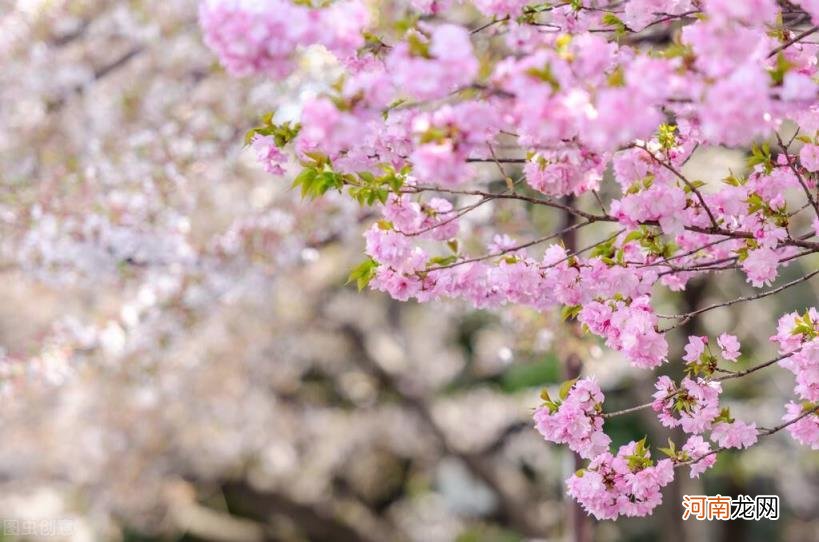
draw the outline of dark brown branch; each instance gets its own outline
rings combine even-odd
[[[798,349],[779,356],[765,362],[760,363],[747,369],[737,372],[733,372],[727,375],[712,379],[717,382],[733,379],[740,378],[758,371],[774,364],[799,352],[802,349]]]
[[[658,315],[659,318],[672,319],[681,319],[681,321],[668,329],[672,329],[678,327],[695,316],[718,308],[730,306],[739,303],[752,301],[764,298],[773,295],[810,279],[819,274],[819,270],[815,270],[807,274],[791,281],[778,287],[758,294],[736,298],[729,301],[713,304],[708,306],[688,313],[676,315]]]
[[[811,35],[819,30],[819,26],[814,26],[798,34],[784,43],[778,47],[774,49],[768,54],[768,58],[772,57],[803,39]]]
[[[774,434],[810,415],[819,413],[819,406],[813,409],[805,411],[797,417],[772,428],[758,431],[758,436],[766,436]],[[729,449],[725,447],[721,447],[692,460],[680,462],[676,463],[675,468],[678,468],[692,465],[708,457]]]
[[[714,228],[720,228],[715,217],[710,209],[705,202],[704,198],[698,188],[687,179],[686,177],[670,164],[658,158],[646,147],[638,145],[635,145],[635,147],[642,149],[657,163],[672,173],[682,181],[696,196],[704,210],[707,214],[711,223]]]

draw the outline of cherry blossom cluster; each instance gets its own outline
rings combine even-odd
[[[314,44],[322,44],[343,59],[351,55],[365,42],[361,32],[368,22],[369,14],[362,3],[354,0],[347,2],[337,2],[327,9],[319,10],[284,0],[259,1],[255,0],[210,0],[201,4],[200,18],[209,46],[218,52],[227,69],[234,75],[240,76],[263,72],[275,77],[282,77],[290,74],[295,68],[299,50]]]
[[[573,497],[591,514],[600,519],[614,519],[621,515],[632,517],[648,515],[662,500],[661,489],[674,479],[674,464],[671,459],[663,459],[654,463],[644,441],[640,441],[621,446],[615,455],[607,451],[594,458],[586,468],[574,474],[567,482],[569,494]]]
[[[599,519],[648,514],[660,501],[660,488],[673,478],[673,466],[690,465],[694,477],[714,464],[719,449],[748,447],[772,431],[735,419],[719,402],[722,380],[744,376],[774,363],[738,370],[729,368],[741,358],[739,338],[726,333],[712,339],[690,335],[683,354],[672,352],[668,334],[707,310],[764,297],[809,280],[816,272],[765,291],[679,315],[658,315],[653,306],[659,291],[683,292],[691,280],[738,270],[751,288],[771,288],[787,265],[819,251],[819,92],[816,43],[809,40],[819,19],[819,3],[793,2],[797,7],[770,0],[658,0],[542,2],[500,1],[416,1],[379,6],[378,14],[396,23],[386,26],[361,2],[304,3],[208,0],[199,13],[206,40],[226,68],[238,75],[287,76],[305,46],[325,46],[345,72],[331,88],[308,97],[297,122],[272,115],[247,135],[267,171],[278,175],[297,165],[293,186],[310,198],[337,191],[374,210],[375,218],[364,234],[367,258],[349,276],[361,288],[368,286],[403,301],[464,300],[481,309],[521,304],[539,311],[555,308],[639,368],[654,369],[668,362],[685,363],[686,376],[678,382],[660,375],[651,406],[665,427],[679,427],[690,436],[680,450],[671,442],[666,459],[653,463],[645,443],[631,442],[612,455],[603,427],[602,393],[593,379],[570,381],[557,402],[548,397],[535,414],[536,427],[547,440],[565,445],[592,463],[569,480],[570,494]],[[800,442],[817,448],[818,352],[815,312],[783,316],[775,338],[783,355],[779,364],[796,375],[795,395],[804,403],[788,405],[784,426]],[[744,151],[747,165],[715,182],[692,178],[686,166],[703,150],[726,146]],[[534,215],[548,211],[563,223],[546,235]],[[468,25],[454,13],[462,3],[474,8]],[[580,230],[597,240],[586,247],[577,243]]]
[[[552,402],[547,392],[544,396],[544,404],[533,413],[536,427],[546,440],[560,444],[565,444],[572,450],[587,459],[593,458],[608,450],[611,440],[603,431],[602,404],[604,397],[597,383],[591,380],[585,379],[572,383],[568,391],[561,394],[562,401]]]
[[[801,419],[797,418],[819,401],[819,311],[812,307],[801,315],[795,312],[784,315],[779,319],[778,333],[770,338],[779,345],[780,352],[784,357],[778,364],[793,373],[795,377],[794,393],[800,402],[790,402],[786,407],[787,411],[783,419],[787,421],[797,420],[787,429],[794,438],[813,449],[819,449],[819,417],[814,415]]]

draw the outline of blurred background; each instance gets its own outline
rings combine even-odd
[[[0,0],[0,424],[0,515],[4,540],[140,541],[191,540],[318,542],[571,540],[571,505],[565,500],[563,481],[575,468],[568,451],[544,442],[530,423],[541,387],[558,387],[572,358],[600,379],[610,411],[647,401],[658,373],[635,370],[590,337],[580,337],[555,315],[514,308],[489,314],[456,304],[398,303],[344,284],[348,273],[362,257],[361,231],[373,216],[335,197],[304,203],[288,190],[289,181],[264,173],[241,139],[266,111],[295,118],[301,101],[329,85],[339,70],[320,50],[306,55],[298,73],[285,83],[228,77],[200,41],[195,0]],[[725,453],[701,480],[690,480],[684,470],[666,490],[664,505],[650,518],[591,523],[593,540],[814,541],[819,530],[819,457],[781,432],[743,454]],[[679,355],[684,334],[734,332],[743,342],[743,364],[772,357],[775,321],[780,313],[816,304],[818,283],[809,281],[778,296],[714,311],[672,337],[672,360]],[[681,522],[682,494],[780,494],[783,514],[779,522]],[[726,399],[736,417],[770,426],[779,422],[793,386],[789,372],[774,369],[726,384]],[[717,281],[693,282],[685,294],[667,294],[657,311],[671,315],[749,292],[741,274],[728,273]],[[509,233],[526,239],[530,212],[544,232],[559,227],[563,216],[502,204],[487,212]],[[607,421],[615,446],[646,434],[660,447],[667,439],[650,410]],[[716,179],[745,165],[741,151],[700,151],[687,167],[695,178]],[[815,255],[785,269],[783,282],[819,265]],[[463,226],[476,237],[488,235],[479,221]],[[490,166],[483,173],[488,183],[504,184]],[[583,229],[582,247],[602,232]],[[674,375],[680,365],[672,362],[658,371]]]

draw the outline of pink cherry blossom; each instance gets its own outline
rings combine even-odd
[[[819,171],[819,145],[807,144],[801,148],[799,155],[801,163],[808,171],[813,172]]]
[[[716,462],[717,457],[715,452],[713,454],[709,443],[703,439],[700,435],[691,435],[688,439],[682,450],[687,453],[690,458],[695,462],[690,465],[690,474],[691,478],[698,478],[704,472],[713,466]]]
[[[740,354],[739,350],[740,348],[740,344],[736,336],[724,333],[717,338],[717,342],[721,350],[722,357],[727,360],[736,361]]]
[[[651,406],[657,414],[661,424],[667,427],[681,427],[686,433],[700,434],[709,429],[713,420],[719,415],[719,395],[722,391],[719,382],[707,381],[701,378],[695,379],[688,377],[683,378],[678,388],[668,376],[660,376],[655,385],[657,391],[653,394],[654,400]]]
[[[631,28],[638,31],[643,29],[650,23],[660,18],[657,14],[665,14],[674,15],[683,13],[691,9],[692,5],[690,0],[632,0],[625,5],[624,21]]]
[[[702,132],[705,137],[715,142],[733,146],[746,144],[754,137],[767,129],[766,115],[769,111],[768,84],[769,77],[765,71],[755,65],[749,64],[743,66],[728,77],[720,80],[707,91],[701,112]]]
[[[742,269],[746,273],[748,282],[757,287],[761,287],[772,282],[777,277],[778,271],[779,259],[775,251],[769,248],[759,248],[748,252],[748,256],[742,263]]]
[[[746,448],[753,445],[758,439],[758,432],[754,423],[749,424],[741,421],[736,421],[732,422],[721,422],[714,424],[710,438],[724,448]]]
[[[636,457],[650,461],[649,451],[638,452],[638,443],[632,442],[619,448],[616,456],[606,452],[595,457],[586,468],[574,474],[567,482],[569,495],[576,499],[587,512],[598,519],[614,519],[621,515],[631,517],[640,517],[650,514],[652,510],[662,502],[661,488],[673,480],[674,476],[673,462],[669,459],[663,459],[649,466],[632,467],[630,457]]]
[[[460,87],[470,84],[477,73],[478,63],[474,55],[468,32],[460,26],[447,24],[435,27],[431,32],[429,38],[416,33],[414,39],[428,49],[428,56],[424,56],[410,47],[406,41],[396,45],[386,60],[387,70],[391,75],[395,87],[414,98],[422,100],[438,98]]]
[[[683,356],[683,360],[690,363],[698,361],[700,357],[703,353],[708,343],[708,338],[699,336],[690,336],[687,344],[685,347],[685,355]]]
[[[512,15],[512,16],[519,15],[524,7],[531,2],[528,0],[473,0],[474,5],[483,13],[487,15],[502,17]]]
[[[581,379],[574,383],[567,396],[553,413],[549,406],[543,406],[537,409],[534,414],[535,426],[546,440],[560,444],[565,444],[584,458],[593,458],[609,449],[610,439],[602,430],[603,420],[599,407],[604,398],[597,383],[589,379]]]
[[[287,161],[287,156],[276,146],[274,138],[270,136],[262,136],[256,135],[252,142],[252,148],[256,152],[258,161],[268,173],[275,175],[283,175],[285,171],[283,166]]]
[[[793,373],[795,377],[795,382],[794,393],[799,397],[806,401],[813,402],[819,401],[819,337],[815,339],[802,343],[798,352],[796,352],[780,361],[779,365]]]
[[[251,0],[209,0],[201,4],[199,17],[208,45],[219,54],[220,60],[231,73],[238,76],[244,76],[256,73],[266,73],[279,77],[287,76],[294,68],[294,53],[298,47],[310,41],[309,9],[284,0],[272,0],[268,2],[258,2]]]
[[[815,414],[811,414],[788,426],[787,430],[795,440],[806,446],[810,446],[812,450],[819,450],[819,415]],[[786,413],[782,419],[787,422],[798,418],[803,412],[801,405],[791,402],[786,405]]]
[[[725,280],[723,271],[739,268],[752,288],[773,284],[782,267],[818,251],[819,220],[813,212],[819,159],[818,46],[798,34],[806,21],[775,0],[632,0],[621,3],[564,3],[541,10],[522,0],[474,0],[478,20],[461,25],[460,2],[419,0],[402,3],[400,22],[391,9],[369,12],[369,3],[347,0],[312,6],[246,0],[207,0],[199,13],[207,42],[228,70],[237,75],[257,74],[280,80],[288,76],[307,48],[319,45],[334,55],[333,81],[303,93],[298,128],[288,125],[288,143],[279,148],[271,138],[257,137],[252,144],[266,170],[280,175],[290,151],[302,166],[310,196],[325,192],[364,204],[366,255],[357,280],[396,299],[427,302],[462,301],[479,310],[521,306],[538,313],[558,312],[641,370],[685,362],[683,379],[658,376],[651,406],[663,426],[682,429],[690,437],[673,459],[652,462],[644,443],[633,442],[612,453],[604,425],[603,393],[593,377],[576,380],[558,401],[547,399],[534,413],[535,427],[547,441],[563,444],[591,462],[567,481],[569,494],[598,519],[648,515],[660,502],[660,488],[673,478],[673,464],[692,459],[691,477],[698,477],[717,461],[704,433],[721,447],[745,448],[757,442],[756,424],[734,421],[721,405],[715,346],[724,360],[734,362],[741,356],[739,339],[726,331],[711,344],[706,336],[689,335],[682,352],[675,351],[683,324],[714,308],[757,299],[751,294],[685,314],[658,314],[653,307],[670,303],[695,280]],[[806,309],[780,317],[773,340],[782,357],[749,370],[786,370],[794,375],[793,400],[812,404],[819,400],[819,313]],[[723,182],[691,178],[688,164],[716,148],[728,146],[748,156],[748,169],[723,172]],[[788,427],[797,440],[816,445],[814,416]],[[798,127],[797,137],[778,145],[776,132],[790,123]],[[670,48],[642,38],[671,31],[676,39]],[[819,4],[806,0],[798,3],[814,18],[819,17]],[[787,406],[788,417],[794,420],[797,406]]]
[[[741,22],[747,24],[762,24],[772,22],[778,12],[777,5],[775,0],[748,0],[741,2],[737,2],[734,0],[705,0],[703,3],[707,14],[724,23],[734,21]]]
[[[785,74],[783,84],[781,95],[783,100],[792,101],[806,101],[815,99],[817,95],[817,89],[815,84],[809,75],[802,73],[792,71]]]

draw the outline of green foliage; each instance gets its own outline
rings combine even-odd
[[[578,379],[576,378],[563,382],[559,390],[559,396],[562,401],[565,401],[568,397],[569,393],[574,385]]]
[[[685,451],[681,449],[677,449],[675,442],[668,437],[668,447],[662,448],[658,448],[658,451],[662,453],[668,457],[678,462],[688,461],[692,459],[689,454]]]
[[[561,317],[564,321],[576,318],[582,309],[582,305],[575,305],[571,306],[564,306],[561,311]]]
[[[399,193],[404,183],[409,170],[409,165],[398,171],[391,166],[383,166],[384,174],[379,177],[369,172],[360,172],[351,178],[349,183],[350,187],[349,192],[350,196],[362,205],[372,205],[377,201],[383,204],[386,202],[390,192]]]
[[[732,173],[723,179],[723,183],[736,187],[743,186],[747,183],[747,179],[741,177],[737,177]]]
[[[533,67],[528,69],[525,73],[547,84],[556,92],[560,90],[560,84],[553,72],[550,64],[546,64],[544,67],[540,68]]]
[[[710,349],[706,349],[695,362],[687,364],[685,368],[686,374],[693,377],[699,375],[707,377],[713,374],[717,367],[717,359],[710,351]]]
[[[637,230],[630,232],[626,238],[625,242],[637,240],[644,249],[648,250],[652,254],[666,258],[670,258],[675,254],[679,247],[672,241],[668,240],[664,240],[660,232],[654,230],[647,226],[642,226]]]
[[[625,35],[628,29],[624,22],[613,13],[609,12],[606,12],[602,19],[603,24],[614,28],[616,36],[619,37]]]
[[[779,227],[786,227],[789,221],[790,216],[787,210],[787,206],[775,209],[771,208],[766,200],[756,193],[750,193],[746,201],[748,205],[748,213],[762,212],[765,217],[773,220]],[[748,248],[755,248],[755,245]]]
[[[349,195],[362,205],[372,205],[377,202],[385,204],[391,191],[399,194],[408,172],[408,166],[398,172],[391,166],[384,166],[385,174],[377,176],[370,172],[364,171],[353,174],[335,172],[329,158],[319,153],[305,153],[312,161],[302,163],[303,169],[292,183],[292,188],[300,188],[302,197],[317,198],[334,189],[341,191],[345,186],[349,188]]]
[[[805,311],[804,315],[796,317],[794,327],[791,333],[794,335],[803,335],[805,341],[809,341],[815,339],[819,334],[816,323],[812,321],[809,311]]]
[[[414,56],[428,59],[432,58],[429,47],[429,44],[423,40],[420,34],[416,32],[409,32],[407,36],[407,42],[410,54]]]
[[[667,47],[653,54],[662,58],[680,58],[687,62],[693,62],[695,56],[690,45],[674,42]]]
[[[730,413],[730,409],[726,407],[721,409],[720,414],[711,422],[714,424],[721,422],[729,423],[733,423],[735,420],[731,417]]]
[[[546,388],[542,389],[540,396],[543,402],[543,406],[548,407],[551,413],[553,413],[558,410],[559,406],[567,399],[572,388],[579,379],[575,378],[570,380],[564,381],[561,385],[558,392],[559,400],[552,400]]]
[[[690,194],[706,185],[705,181],[698,180],[694,180],[687,183],[683,186],[683,190],[686,194]]]
[[[614,245],[615,239],[612,238],[595,246],[591,253],[591,257],[600,257],[605,260],[613,258],[615,254],[616,250]]]
[[[747,163],[750,168],[760,165],[764,166],[765,173],[769,175],[773,171],[774,165],[770,149],[768,143],[764,143],[760,145],[753,145],[751,156],[748,158]]]
[[[262,124],[249,130],[246,134],[244,140],[245,145],[249,145],[256,135],[265,136],[272,136],[277,147],[281,148],[294,139],[299,133],[301,126],[297,123],[292,123],[288,121],[280,124],[275,124],[273,121],[274,112],[266,113],[262,118]]]
[[[776,57],[776,64],[769,70],[769,74],[775,86],[783,85],[785,74],[793,67],[792,63],[788,61],[783,53],[779,52]]]
[[[696,400],[692,398],[685,392],[679,392],[674,397],[674,408],[673,406],[675,412],[690,412],[696,404]]]
[[[653,174],[649,174],[641,180],[635,182],[630,185],[626,192],[627,195],[635,194],[639,192],[644,189],[649,189],[653,184],[655,177]]]
[[[676,146],[677,144],[676,134],[677,126],[663,123],[658,127],[658,141],[663,149],[668,150]]]
[[[457,261],[457,255],[449,255],[447,256],[438,256],[430,258],[428,262],[428,267],[443,267],[451,265]]]
[[[311,165],[304,168],[300,174],[293,180],[292,187],[295,188],[300,187],[302,197],[307,197],[314,199],[323,195],[328,191],[332,189],[336,189],[340,191],[344,185],[344,179],[342,175],[333,171],[328,165],[320,166]]]
[[[624,87],[626,83],[625,76],[625,72],[621,66],[618,66],[608,75],[607,80],[609,86],[614,87]]]
[[[629,469],[633,471],[637,471],[653,465],[652,461],[648,455],[648,450],[649,448],[646,444],[647,437],[645,437],[636,443],[634,453],[627,457]]]
[[[556,401],[552,400],[547,389],[543,388],[540,393],[540,397],[542,400],[542,406],[547,407],[552,414],[557,411],[561,403],[560,401]]]
[[[355,282],[359,291],[363,290],[367,286],[374,276],[379,265],[376,261],[371,258],[367,258],[353,269],[349,275],[347,282],[347,284]]]

